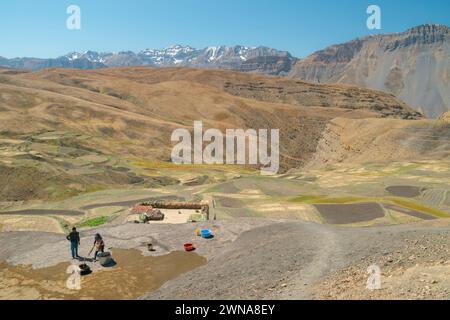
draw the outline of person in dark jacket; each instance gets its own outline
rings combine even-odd
[[[78,248],[80,244],[80,237],[75,227],[71,230],[73,231],[67,236],[67,240],[71,242],[71,248],[72,258],[74,259],[79,258],[78,252]]]

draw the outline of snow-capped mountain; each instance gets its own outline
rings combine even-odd
[[[94,51],[87,51],[83,53],[74,52],[70,53],[65,56],[70,60],[68,61],[73,61],[82,59],[86,59],[91,62],[96,63],[104,63],[104,54],[99,53]]]
[[[148,60],[153,64],[159,66],[163,66],[169,64],[178,64],[182,63],[197,53],[199,51],[189,46],[185,46],[178,45],[159,50],[152,49],[148,49],[141,51],[138,55],[144,60]]]
[[[170,47],[161,49],[146,49],[139,52],[126,51],[114,53],[101,53],[93,51],[73,52],[55,59],[41,59],[29,58],[5,59],[0,60],[2,66],[24,69],[38,70],[51,67],[90,69],[110,67],[132,66],[174,67],[174,66],[230,69],[235,70],[254,71],[277,75],[286,74],[295,60],[288,52],[278,50],[265,47],[223,46],[208,47],[203,49],[196,49],[190,46],[175,45]]]
[[[208,47],[200,50],[189,46],[176,45],[166,48],[157,50],[153,49],[146,49],[138,53],[131,52],[127,52],[100,54],[100,56],[93,55],[79,54],[79,58],[85,58],[94,63],[102,62],[106,67],[121,66],[140,66],[171,67],[175,66],[192,67],[221,68],[227,69],[252,71],[250,69],[271,74],[278,74],[289,71],[288,69],[284,70],[273,66],[277,63],[281,65],[288,63],[290,67],[295,60],[289,53],[265,47],[254,48],[243,46],[235,46],[233,47],[221,46]],[[259,57],[267,60],[262,59],[258,62]],[[270,60],[270,64],[266,62]]]

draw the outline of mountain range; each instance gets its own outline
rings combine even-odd
[[[198,49],[188,46],[177,45],[158,50],[152,49],[146,49],[140,52],[125,51],[116,53],[101,53],[93,51],[79,52],[73,52],[55,59],[20,58],[10,59],[0,58],[0,66],[21,69],[26,69],[35,71],[47,68],[62,68],[93,69],[110,67],[131,66],[170,67],[195,67],[216,68],[249,71],[256,71],[268,74],[281,75],[287,75],[296,59],[287,52],[265,47],[254,47],[236,46],[232,47],[224,46],[218,46]]]
[[[138,52],[126,51],[115,53],[101,53],[93,51],[75,52],[53,59],[23,58],[8,59],[0,57],[0,66],[19,69],[26,69],[35,71],[47,68],[61,68],[92,69],[129,66],[170,67],[183,67],[225,69],[288,77],[312,82],[352,84],[358,86],[382,90],[393,94],[429,118],[437,118],[450,109],[450,28],[443,25],[428,24],[419,26],[401,33],[378,35],[359,38],[343,44],[334,45],[315,53],[303,59],[299,59],[286,52],[267,47],[219,46],[198,49],[188,46],[177,45],[158,50],[148,49]]]

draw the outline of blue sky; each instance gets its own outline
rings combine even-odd
[[[56,57],[72,51],[94,50],[99,51],[119,51],[126,50],[139,51],[146,48],[160,48],[175,44],[190,45],[199,48],[220,44],[231,45],[239,44],[251,46],[264,45],[288,51],[299,58],[330,45],[373,33],[366,26],[366,10],[369,4],[378,4],[382,10],[382,29],[376,33],[399,32],[423,23],[438,23],[450,25],[450,1],[444,0],[264,0],[176,0],[168,1],[140,0],[2,0],[0,6],[0,55],[8,58],[17,57]],[[82,29],[77,31],[69,31],[66,27],[67,14],[65,9],[72,4],[80,5],[82,16]]]

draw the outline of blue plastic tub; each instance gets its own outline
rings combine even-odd
[[[209,239],[207,238],[212,238],[213,236],[211,230],[210,230],[204,229],[206,230],[201,230],[201,234],[202,238]]]

